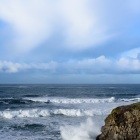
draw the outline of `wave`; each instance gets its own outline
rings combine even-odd
[[[104,96],[109,97],[114,96],[118,98],[123,97],[129,97],[127,96],[131,97],[134,97],[140,95],[137,93],[106,93]],[[101,94],[97,95],[99,94],[94,94],[98,97],[102,97],[103,95]]]
[[[0,98],[0,104],[29,104],[33,102],[34,101],[22,99],[18,99],[14,98],[16,99],[12,98]]]
[[[140,98],[132,98],[128,99],[126,98],[122,98],[124,99],[120,99],[120,101],[129,102],[131,101],[140,102]]]
[[[37,131],[46,127],[44,126],[46,125],[35,123],[31,124],[22,124],[18,125],[18,124],[10,126],[16,130],[37,130]]]
[[[39,97],[39,95],[35,95],[30,94],[26,95],[23,95],[23,97]]]
[[[93,109],[89,110],[81,109],[56,109],[52,110],[44,109],[32,109],[28,110],[10,110],[0,111],[0,118],[10,119],[15,118],[30,118],[45,117],[55,115],[62,115],[72,117],[88,116],[101,115],[107,115],[109,113],[108,110]]]
[[[71,125],[61,126],[60,128],[61,136],[63,140],[95,140],[98,134],[99,136],[100,132],[100,126],[95,123],[91,118],[89,118],[85,121],[87,122],[83,122],[78,125],[70,126]]]
[[[24,104],[45,103],[62,104],[87,104],[102,103],[106,103],[123,102],[138,102],[140,101],[140,97],[130,98],[124,98],[116,99],[115,97],[105,98],[64,98],[56,97],[58,98],[54,97],[55,98],[49,97],[38,97],[34,96],[32,97],[28,96],[30,97],[16,98],[0,98],[0,105],[13,104],[18,104],[16,105]]]
[[[103,98],[98,99],[100,98],[86,98],[88,99],[80,98],[55,98],[43,97],[39,97],[37,98],[24,98],[24,99],[36,102],[52,103],[54,103],[61,104],[59,103],[64,104],[74,104],[89,103],[102,103],[109,102],[107,103],[113,102],[115,101],[115,97],[105,98],[101,99]]]

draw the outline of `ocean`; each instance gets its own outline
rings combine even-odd
[[[111,111],[114,108],[121,105],[125,105],[133,103],[140,101],[140,84],[131,84],[127,85],[123,84],[115,85],[116,84],[101,85],[91,84],[83,85],[75,84],[71,85],[65,84],[53,85],[55,84],[43,85],[22,85],[18,84],[14,85],[7,85],[2,84],[4,85],[0,85],[0,140],[95,140],[96,136],[100,133],[101,127],[104,123],[104,120]]]

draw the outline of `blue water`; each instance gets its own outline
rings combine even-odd
[[[121,105],[125,105],[133,103],[140,101],[140,85],[136,84],[132,85],[114,85],[108,85],[0,85],[0,140],[63,140],[94,140],[96,136],[100,133],[101,126],[104,124],[104,120],[111,111],[114,108]]]

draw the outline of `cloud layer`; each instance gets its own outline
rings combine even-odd
[[[0,61],[0,72],[12,73],[16,73],[21,71],[32,70],[44,70],[49,71],[53,73],[56,68],[57,64],[57,63],[52,61],[48,63],[41,63],[37,64],[33,63],[32,64],[22,63],[16,63],[9,61]]]
[[[20,71],[37,70],[44,71],[54,74],[131,74],[131,73],[135,74],[139,74],[140,72],[140,61],[138,58],[124,57],[121,58],[117,60],[113,60],[109,59],[104,56],[102,56],[92,59],[75,60],[71,60],[67,62],[61,62],[63,63],[58,62],[54,62],[54,61],[46,63],[36,63],[32,64],[22,63],[15,63],[7,61],[0,61],[0,72],[13,73],[22,72]]]

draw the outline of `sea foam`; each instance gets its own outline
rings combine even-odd
[[[65,104],[74,104],[89,103],[101,103],[108,102],[108,103],[116,101],[115,100],[115,99],[114,97],[106,98],[99,98],[101,99],[95,98],[86,98],[88,99],[84,98],[57,98],[43,97],[38,97],[36,98],[24,98],[24,99],[36,102],[52,103],[56,103],[60,104],[58,103]]]
[[[131,101],[140,102],[140,98],[130,98],[132,99],[122,98],[124,99],[120,99],[120,101],[129,102]]]
[[[18,110],[12,111],[10,110],[0,111],[0,118],[12,119],[13,118],[25,118],[34,117],[32,118],[37,117],[46,117],[52,115],[62,115],[75,117],[84,116],[88,116],[101,115],[105,115],[109,113],[108,110],[92,109],[93,110],[79,109],[56,109],[52,110],[44,109],[32,109],[28,110]]]

